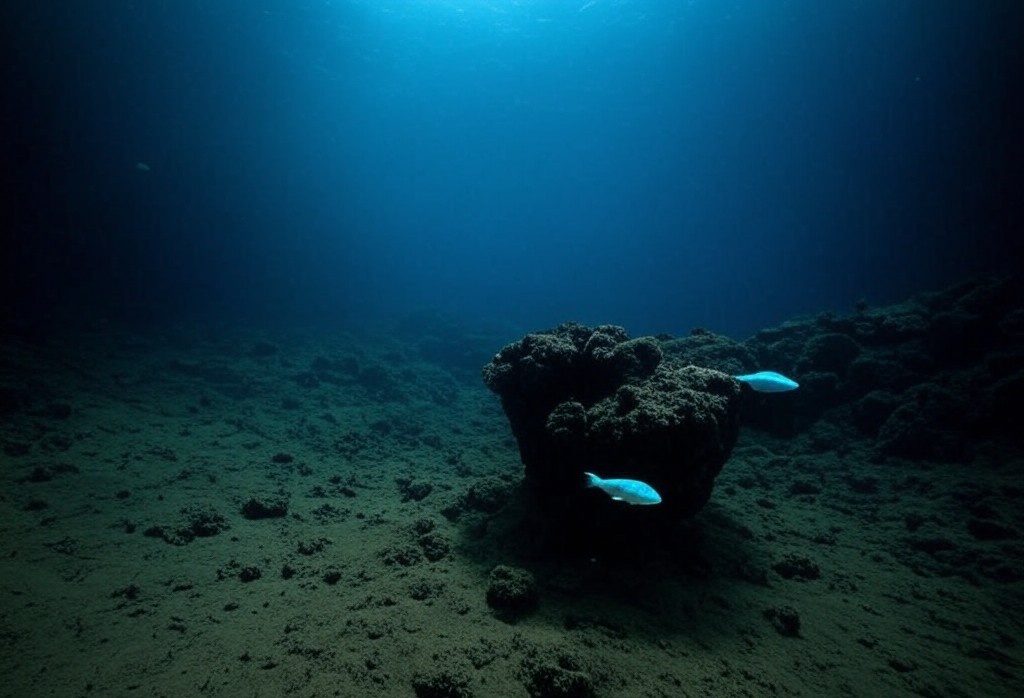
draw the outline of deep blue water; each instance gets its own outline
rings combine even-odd
[[[634,334],[706,328],[740,337],[796,314],[849,310],[855,301],[888,302],[982,271],[1015,271],[1021,263],[1021,45],[1024,5],[1016,0],[777,0],[160,0],[43,2],[2,9],[3,121],[4,321],[51,322],[64,313],[136,321],[187,318],[359,325],[422,307],[440,310],[472,323],[486,319],[534,330],[568,320],[622,324]]]

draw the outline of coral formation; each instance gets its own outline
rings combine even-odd
[[[593,328],[569,322],[549,331],[531,334],[503,348],[483,370],[484,382],[499,395],[519,446],[527,481],[546,517],[570,537],[580,535],[591,540],[622,541],[638,523],[649,537],[654,529],[669,531],[682,519],[695,513],[709,500],[714,479],[726,461],[738,435],[740,385],[725,372],[665,360],[657,339],[649,337],[631,339],[621,327],[606,325]],[[644,481],[662,494],[663,504],[642,513],[627,510],[604,495],[584,488],[583,472],[592,471],[604,477],[625,477]]]

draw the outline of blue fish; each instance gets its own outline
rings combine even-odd
[[[770,393],[791,391],[799,387],[798,383],[778,373],[771,371],[763,371],[751,374],[733,376],[736,380],[747,383],[754,390],[758,392]]]
[[[651,505],[661,503],[661,498],[657,491],[649,485],[641,481],[628,479],[603,479],[591,473],[584,473],[587,479],[587,486],[600,489],[609,495],[613,500],[635,505]]]

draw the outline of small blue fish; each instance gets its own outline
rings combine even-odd
[[[609,495],[613,500],[635,505],[651,505],[661,503],[661,498],[657,491],[647,484],[638,480],[624,479],[603,479],[591,473],[584,473],[587,479],[587,486],[599,488]]]
[[[793,390],[799,387],[798,383],[778,373],[771,371],[763,371],[752,374],[733,376],[736,380],[747,383],[754,391],[767,393],[784,392]]]

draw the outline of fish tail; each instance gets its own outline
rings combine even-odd
[[[586,486],[591,487],[598,487],[602,481],[601,478],[590,472],[585,472],[584,474],[587,479]]]

